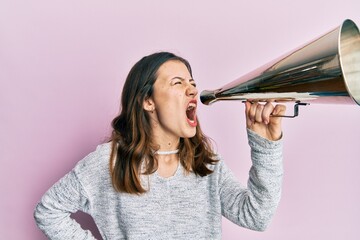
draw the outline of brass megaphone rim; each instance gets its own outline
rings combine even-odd
[[[355,23],[351,19],[346,19],[343,23],[340,28],[339,39],[339,58],[345,84],[350,96],[360,106],[360,35],[359,30]]]

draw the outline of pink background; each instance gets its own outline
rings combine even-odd
[[[126,75],[133,64],[143,56],[156,51],[165,50],[172,51],[188,59],[192,65],[199,90],[218,88],[290,50],[340,25],[344,19],[349,18],[360,24],[360,0],[327,1],[310,0],[298,1],[241,1],[237,0],[221,1],[194,1],[190,0],[174,1],[95,1],[1,0],[0,5],[0,196],[0,239],[46,239],[34,224],[33,209],[45,191],[76,164],[83,157],[109,136],[110,122],[118,111],[120,92]],[[301,109],[300,117],[293,119],[284,119],[284,143],[285,173],[282,200],[274,219],[266,232],[260,233],[240,228],[224,219],[223,226],[223,239],[359,239],[360,216],[360,140],[360,107],[355,105],[323,105],[313,104]],[[243,112],[245,107],[239,102],[219,102],[210,107],[200,105],[199,116],[204,131],[216,141],[218,150],[241,181],[245,183],[250,164]],[[78,213],[76,217],[85,226],[94,230],[90,217]]]

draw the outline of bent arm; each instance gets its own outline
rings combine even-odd
[[[248,130],[249,143],[251,150],[252,166],[249,173],[248,185],[246,189],[240,185],[235,177],[227,167],[223,164],[222,177],[220,183],[220,192],[222,207],[222,214],[231,221],[241,226],[258,231],[264,231],[271,220],[280,200],[283,170],[282,161],[282,146],[281,141],[274,142],[263,138],[252,131]]]
[[[44,195],[41,200],[37,205],[34,212],[34,217],[37,225],[49,239],[95,239],[90,231],[82,229],[78,223],[70,217],[70,214],[80,210],[84,212],[89,212],[89,206],[86,194],[74,171],[71,171],[50,188]]]

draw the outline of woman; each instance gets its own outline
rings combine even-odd
[[[94,239],[89,231],[85,231],[70,217],[70,213],[80,210],[90,214],[95,220],[103,239],[221,239],[221,217],[224,216],[240,226],[256,230],[263,231],[269,222],[277,206],[280,196],[282,174],[281,131],[281,118],[271,118],[270,114],[283,114],[286,108],[282,105],[246,103],[246,122],[253,165],[251,169],[247,189],[241,186],[222,160],[214,153],[208,140],[202,132],[196,114],[198,93],[189,63],[184,59],[171,53],[159,52],[145,57],[135,64],[128,75],[123,89],[121,103],[121,113],[112,121],[113,131],[111,141],[101,145],[76,165],[75,168],[49,189],[35,209],[35,219],[40,229],[51,239]]]

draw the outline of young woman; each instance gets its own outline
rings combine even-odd
[[[282,174],[281,118],[270,118],[271,114],[283,114],[286,108],[282,105],[246,103],[246,121],[249,142],[251,149],[252,164],[247,188],[242,187],[222,160],[213,151],[210,143],[201,130],[196,114],[198,93],[189,63],[184,59],[168,52],[160,52],[145,57],[135,64],[127,78],[123,89],[121,103],[121,113],[112,122],[113,129],[111,141],[100,146],[77,164],[72,170],[47,191],[36,208],[34,214],[37,225],[51,239],[94,239],[90,232],[82,229],[75,221],[70,218],[70,214],[80,210],[91,215],[104,239],[221,239],[221,218],[224,216],[240,226],[261,231],[265,230],[278,204],[280,197]]]

